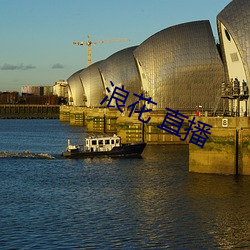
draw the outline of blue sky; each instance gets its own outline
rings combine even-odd
[[[161,30],[180,23],[201,20],[210,20],[215,38],[217,37],[216,16],[232,0],[106,0],[0,0],[0,91],[20,91],[22,85],[53,85],[55,81],[61,79],[65,80],[76,71],[87,66],[87,46],[73,46],[72,41],[86,41],[88,33],[93,41],[124,38],[128,38],[130,42],[105,43],[92,46],[92,63],[104,59],[116,52],[127,47],[138,45],[152,35]]]

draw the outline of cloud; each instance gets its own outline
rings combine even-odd
[[[32,65],[31,65],[28,65],[24,66],[22,70],[26,70],[35,69],[37,67]]]
[[[61,64],[59,63],[58,63],[54,64],[53,64],[51,68],[54,69],[61,69],[65,67]]]
[[[20,65],[5,64],[0,68],[2,70],[26,70],[35,69],[36,67],[32,65],[28,64],[30,65],[18,64]]]

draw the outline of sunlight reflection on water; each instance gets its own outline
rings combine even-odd
[[[227,249],[238,247],[250,248],[250,200],[249,196],[250,178],[244,177],[192,174],[188,172],[188,148],[184,146],[153,146],[147,145],[142,159],[87,159],[71,160],[58,157],[54,159],[20,158],[0,158],[0,194],[1,200],[0,207],[1,211],[0,220],[0,245],[1,249],[109,249],[143,249],[147,248],[162,249],[212,249],[216,248]],[[10,152],[14,152],[18,149],[58,156],[65,146],[67,138],[74,138],[76,141],[84,136],[84,129],[70,127],[57,121],[32,121],[0,121],[1,133],[0,152],[5,152],[8,140]],[[26,132],[30,136],[35,142],[24,136]],[[20,137],[17,128],[22,130]],[[7,135],[3,132],[8,130]]]

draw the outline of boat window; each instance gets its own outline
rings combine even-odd
[[[117,145],[119,142],[119,140],[117,138],[116,141]]]
[[[97,143],[97,141],[96,140],[92,140],[92,145],[96,145]]]
[[[98,144],[101,145],[103,145],[103,140],[98,140]]]
[[[105,144],[110,144],[110,140],[105,140]]]
[[[111,144],[114,144],[114,140],[111,140]]]

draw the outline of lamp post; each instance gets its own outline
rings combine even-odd
[[[203,107],[204,106],[200,105],[197,107],[202,110],[201,115],[202,117],[203,115]]]

